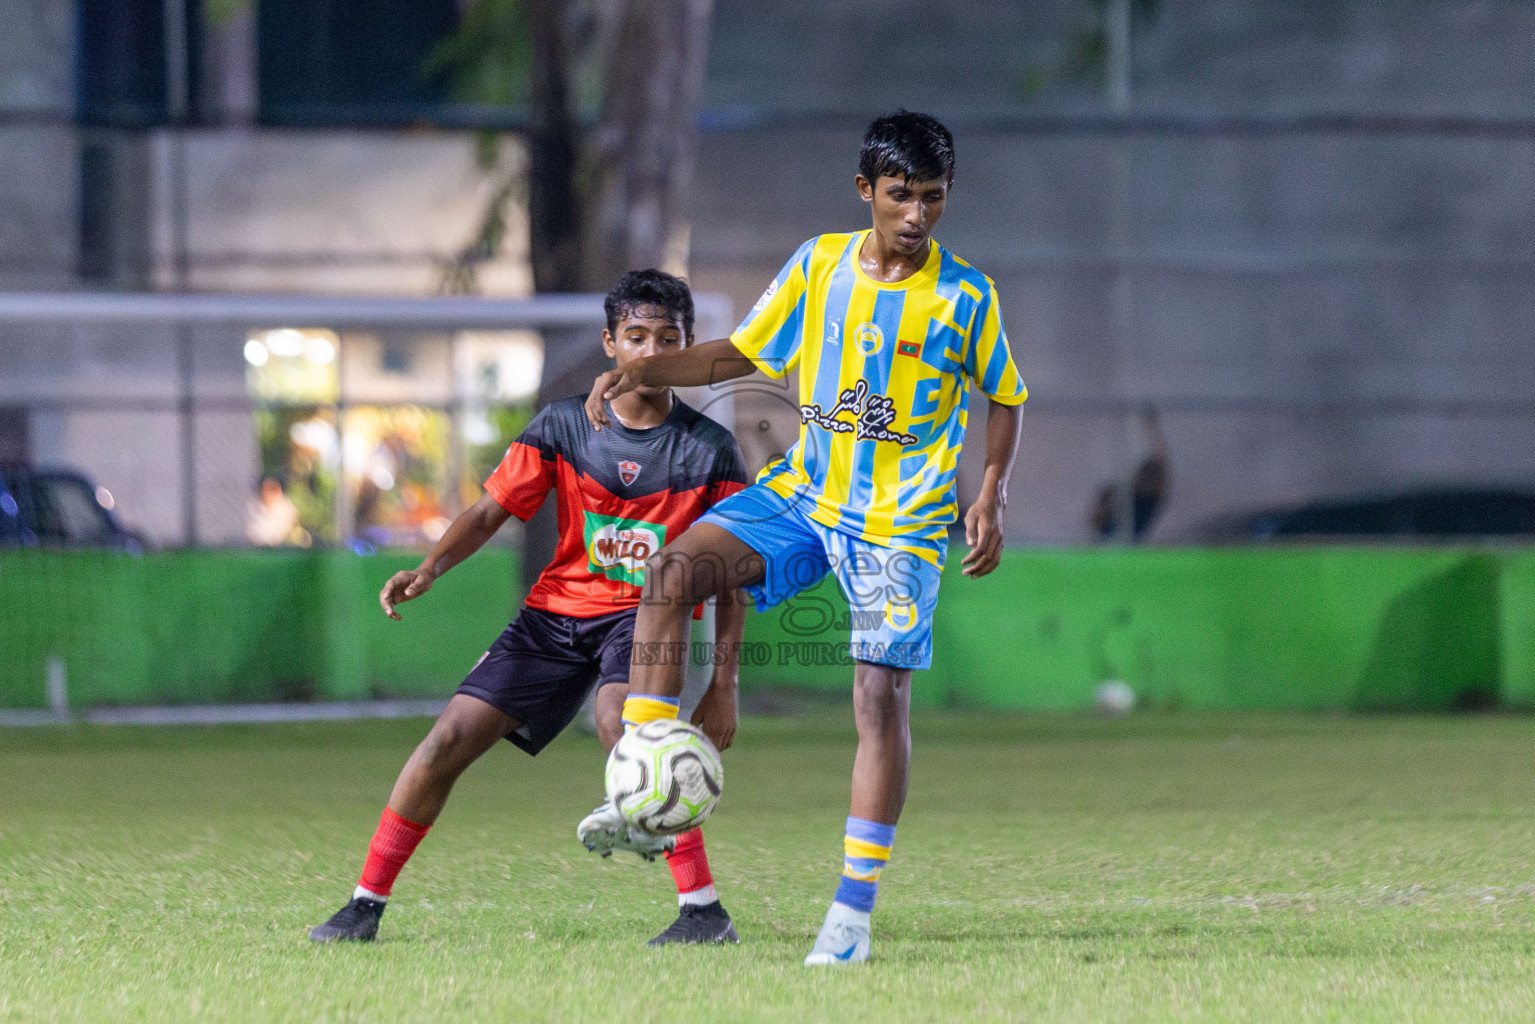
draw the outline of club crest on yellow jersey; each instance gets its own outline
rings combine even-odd
[[[859,349],[865,356],[872,356],[878,353],[882,346],[884,338],[881,328],[876,324],[869,322],[860,325],[853,331],[852,338]]]

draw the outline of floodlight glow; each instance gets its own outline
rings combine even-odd
[[[330,423],[319,418],[295,423],[290,427],[289,436],[296,444],[313,449],[320,455],[323,465],[335,466],[340,453],[336,428]]]
[[[458,333],[459,350],[455,370],[462,389],[478,398],[492,403],[515,402],[532,397],[538,390],[541,378],[544,354],[542,342],[526,332],[494,332],[467,331]]]
[[[258,367],[265,366],[270,356],[268,350],[259,340],[251,339],[244,344],[244,359],[253,366]]]
[[[354,427],[345,431],[341,439],[341,451],[343,472],[350,476],[359,477],[363,474],[368,464],[373,447],[367,436]]]
[[[483,410],[472,410],[466,414],[463,423],[463,438],[471,445],[484,445],[489,444],[497,440],[498,436],[496,429]]]
[[[305,358],[311,362],[322,364],[331,364],[336,358],[337,353],[335,344],[328,338],[324,336],[317,336],[307,339],[304,352]]]
[[[501,397],[511,401],[530,397],[537,392],[541,377],[544,353],[541,345],[534,342],[522,341],[505,346],[502,354],[500,369]]]
[[[266,346],[272,354],[280,357],[289,358],[300,356],[304,352],[305,336],[299,331],[291,328],[268,331],[265,337]]]

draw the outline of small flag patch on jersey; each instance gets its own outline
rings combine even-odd
[[[625,460],[617,463],[617,466],[621,480],[626,485],[632,484],[641,472],[642,466],[636,462]]]
[[[899,355],[910,356],[916,357],[920,355],[920,346],[918,342],[913,341],[899,340],[897,344],[897,351]]]

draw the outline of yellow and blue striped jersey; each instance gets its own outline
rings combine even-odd
[[[1008,405],[1022,403],[1027,394],[1003,329],[996,290],[990,279],[933,241],[924,268],[901,282],[878,283],[862,271],[857,255],[869,231],[823,235],[806,242],[786,264],[731,337],[732,343],[770,377],[779,378],[798,368],[801,428],[796,445],[760,473],[758,480],[789,500],[800,502],[814,521],[871,542],[912,551],[941,566],[946,548],[946,526],[957,517],[955,479],[967,421],[967,390],[972,379],[988,397]]]

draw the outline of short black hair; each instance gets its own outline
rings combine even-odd
[[[691,339],[694,325],[694,304],[688,284],[682,278],[651,268],[643,270],[632,270],[622,276],[605,298],[604,305],[608,330],[616,334],[619,319],[633,314],[640,306],[655,306],[664,310],[668,318],[682,320],[684,338]]]
[[[933,181],[951,177],[954,170],[953,136],[944,125],[931,115],[901,110],[875,118],[865,134],[859,161],[859,172],[873,185],[881,176],[902,177],[910,181]]]

